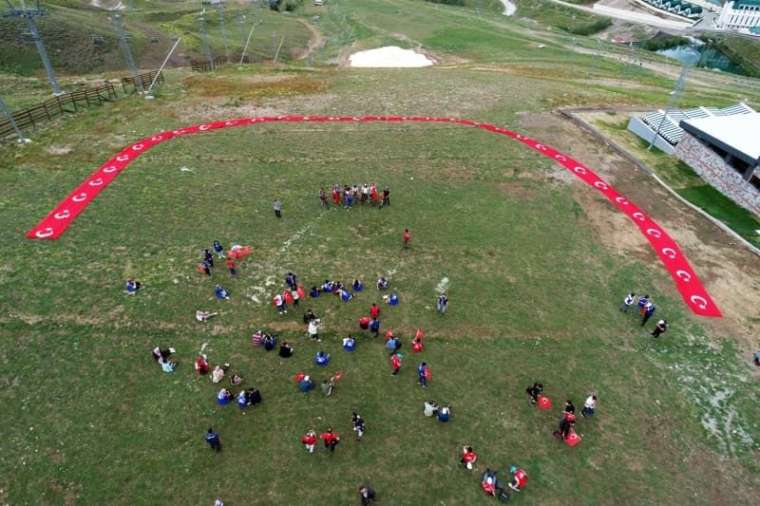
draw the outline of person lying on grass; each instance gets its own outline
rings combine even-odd
[[[215,287],[215,295],[218,300],[228,300],[230,299],[230,295],[228,291],[223,287],[222,286],[217,284]]]
[[[212,312],[200,310],[196,310],[195,316],[197,321],[201,322],[205,322],[217,315],[219,314],[216,312]]]

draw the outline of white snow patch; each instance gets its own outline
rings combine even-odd
[[[438,294],[445,293],[448,289],[450,282],[448,277],[443,277],[439,282],[437,286],[436,285],[436,290]]]
[[[258,304],[262,303],[261,302],[261,300],[255,295],[251,295],[251,300]]]
[[[349,57],[350,66],[362,68],[407,68],[424,67],[433,65],[434,61],[422,54],[410,49],[405,49],[395,46],[387,46],[375,49],[356,52]]]
[[[500,0],[504,7],[503,14],[503,15],[508,16],[512,16],[515,14],[516,10],[516,6],[512,1],[508,0]]]

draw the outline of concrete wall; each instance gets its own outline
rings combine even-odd
[[[675,151],[676,156],[688,165],[709,184],[733,201],[756,215],[760,217],[760,192],[750,183],[742,178],[741,174],[731,167],[716,153],[696,138],[685,132]]]
[[[655,131],[646,124],[640,117],[632,116],[629,122],[627,129],[645,141],[649,144],[655,135]],[[674,154],[676,148],[658,135],[654,145],[662,151],[668,154]]]

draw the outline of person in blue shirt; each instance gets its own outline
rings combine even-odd
[[[131,278],[126,281],[125,289],[127,294],[130,295],[135,295],[141,287],[141,283]]]
[[[398,305],[399,304],[399,300],[398,296],[394,291],[390,296],[388,301],[389,305],[394,306]]]
[[[323,367],[327,366],[330,360],[330,356],[329,354],[322,351],[318,351],[316,355],[314,360],[315,364]]]
[[[427,386],[427,373],[428,367],[426,362],[422,362],[418,367],[417,371],[418,373],[419,384],[424,388],[428,387]]]
[[[439,408],[437,416],[439,422],[448,422],[450,418],[451,414],[451,410],[450,406],[443,406]]]
[[[244,410],[248,405],[249,404],[247,395],[245,390],[241,390],[237,396],[237,401],[238,407],[242,410]]]
[[[350,292],[344,289],[340,289],[340,297],[343,302],[347,302],[351,300],[352,300],[353,296]]]
[[[208,249],[204,249],[204,260],[208,263],[210,267],[214,267],[214,261],[213,256],[211,253]]]
[[[226,388],[222,388],[217,395],[217,402],[220,406],[224,406],[230,403],[232,397],[232,393],[228,390]]]
[[[386,343],[386,347],[390,352],[392,354],[396,352],[401,348],[402,345],[401,340],[394,336],[389,339]]]
[[[316,286],[312,286],[309,293],[310,297],[315,298],[319,297],[320,295],[320,293],[317,287]]]
[[[299,390],[302,392],[306,393],[313,389],[314,387],[314,383],[310,376],[304,376],[304,378],[299,381],[298,386]]]
[[[218,300],[229,300],[230,298],[230,294],[225,288],[220,285],[216,285],[215,288],[215,295]]]
[[[363,289],[363,284],[360,279],[355,279],[352,286],[354,291],[357,292],[361,292]]]
[[[209,428],[206,434],[204,439],[209,445],[212,450],[219,452],[222,450],[222,446],[221,439],[218,433],[214,432],[212,428]]]
[[[224,248],[218,240],[214,240],[213,243],[213,248],[219,258],[221,259],[225,258],[224,252]]]
[[[369,329],[374,336],[377,337],[379,333],[380,327],[381,324],[379,320],[375,318],[370,321],[369,325]]]
[[[285,278],[285,281],[288,286],[291,290],[295,290],[297,287],[297,279],[296,275],[291,272],[288,272]]]
[[[356,339],[349,335],[349,336],[343,339],[343,348],[345,351],[352,352],[355,350],[356,343]]]

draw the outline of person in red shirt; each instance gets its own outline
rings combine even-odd
[[[236,264],[234,258],[230,257],[225,258],[225,263],[229,271],[231,276],[235,276],[236,274]]]
[[[472,470],[474,465],[477,460],[477,455],[471,446],[463,446],[462,456],[460,461],[468,470]]]
[[[337,446],[340,440],[339,434],[333,432],[333,428],[328,428],[327,431],[321,434],[320,438],[324,443],[325,448],[333,452]]]
[[[416,353],[422,352],[424,348],[422,341],[419,337],[415,337],[412,342],[412,351]]]
[[[380,309],[378,305],[375,303],[373,303],[370,309],[370,316],[373,320],[378,318],[380,313]]]
[[[393,370],[392,375],[396,375],[399,373],[401,365],[401,361],[400,357],[398,353],[394,353],[391,357],[391,362]]]
[[[196,360],[194,365],[196,372],[200,375],[204,375],[208,374],[209,370],[209,364],[205,356],[199,355]]]
[[[516,466],[512,465],[510,469],[511,474],[513,475],[509,485],[510,488],[517,492],[521,491],[527,483],[528,479],[527,473],[523,469]]]
[[[314,453],[317,439],[316,431],[310,430],[303,436],[302,435],[301,442],[309,453]]]
[[[361,329],[365,330],[369,328],[370,322],[370,318],[368,317],[364,316],[359,318],[358,323]]]
[[[405,249],[409,247],[409,244],[411,240],[411,235],[408,228],[405,228],[403,235],[403,246]]]

